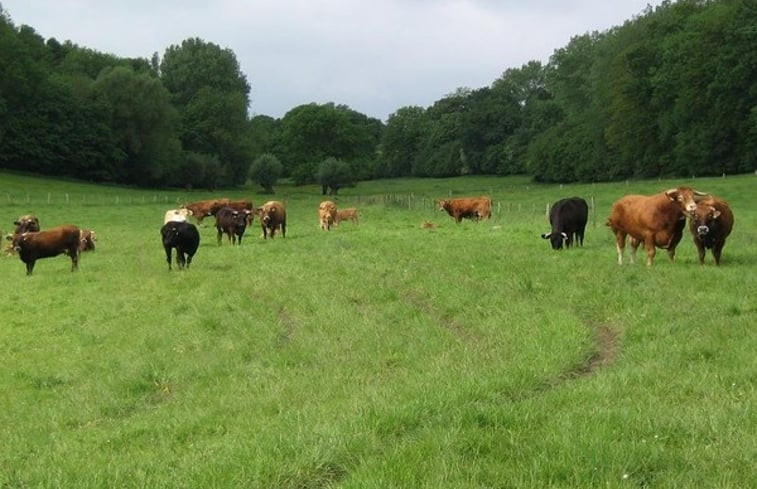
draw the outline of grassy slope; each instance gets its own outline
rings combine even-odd
[[[29,279],[17,258],[0,258],[0,270],[7,279],[3,305],[0,430],[0,483],[9,486],[302,487],[745,487],[753,480],[757,445],[755,370],[755,178],[699,179],[694,185],[730,200],[737,220],[720,268],[699,265],[689,235],[680,244],[676,264],[659,253],[654,267],[616,265],[613,239],[603,224],[612,201],[626,193],[652,193],[684,182],[654,181],[596,185],[536,186],[523,179],[477,178],[368,182],[342,192],[337,204],[362,208],[361,225],[346,223],[329,233],[317,229],[316,207],[321,198],[315,187],[277,189],[290,210],[288,238],[262,241],[256,225],[241,247],[217,246],[210,221],[201,229],[202,244],[190,271],[168,273],[158,236],[163,211],[179,202],[219,195],[267,200],[253,190],[209,193],[139,191],[0,174],[0,227],[27,211],[39,214],[43,227],[69,222],[98,231],[98,250],[82,257],[80,272],[71,275],[66,258],[41,260]],[[597,209],[583,249],[556,253],[537,235],[546,230],[546,203],[571,195],[594,197]],[[492,222],[456,224],[432,208],[435,197],[491,193],[498,209]],[[423,220],[436,222],[436,230],[419,229]]]

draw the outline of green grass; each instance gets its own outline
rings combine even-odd
[[[18,258],[0,258],[5,284],[0,333],[0,487],[279,487],[283,488],[694,487],[742,488],[753,485],[757,455],[756,273],[757,212],[754,176],[567,186],[536,185],[522,178],[471,178],[366,182],[341,191],[336,204],[361,209],[360,225],[345,223],[329,233],[318,228],[319,187],[279,187],[275,197],[288,204],[288,237],[263,241],[257,222],[240,247],[217,246],[210,218],[201,228],[202,243],[189,271],[168,271],[159,236],[164,211],[180,203],[215,196],[252,199],[256,205],[271,198],[252,189],[212,192],[146,191],[0,174],[0,225],[6,232],[17,215],[36,212],[44,228],[69,222],[97,231],[97,251],[83,255],[78,272],[72,274],[66,257],[40,260],[30,278]],[[651,193],[686,183],[729,200],[737,220],[719,266],[699,266],[691,237],[686,233],[673,264],[660,252],[653,267],[617,265],[613,240],[604,223],[613,200],[627,193]],[[546,205],[572,194],[594,201],[584,248],[555,252],[538,235],[547,230]],[[457,224],[433,208],[436,197],[487,194],[495,199],[495,215],[490,222]],[[436,223],[435,229],[420,229],[424,219]]]

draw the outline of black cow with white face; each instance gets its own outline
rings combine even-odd
[[[549,239],[553,249],[558,250],[572,245],[574,239],[579,246],[583,246],[583,241],[585,229],[588,219],[588,204],[584,199],[577,197],[573,197],[560,200],[554,203],[550,209],[549,216],[549,221],[551,225],[551,232],[542,234],[542,239]]]
[[[195,225],[185,221],[183,222],[170,221],[161,228],[162,241],[165,251],[169,269],[171,271],[172,251],[174,247],[176,250],[176,262],[179,268],[189,267],[193,257],[199,247],[200,235]]]

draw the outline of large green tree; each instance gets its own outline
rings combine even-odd
[[[171,99],[180,114],[180,138],[184,150],[217,157],[224,170],[227,184],[243,184],[247,177],[247,172],[252,159],[248,138],[249,121],[247,115],[250,87],[245,76],[241,71],[235,55],[232,51],[197,38],[184,40],[180,45],[172,45],[166,50],[160,65],[160,77],[164,85],[171,94]]]

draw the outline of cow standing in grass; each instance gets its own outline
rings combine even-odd
[[[706,249],[711,249],[715,264],[719,265],[722,252],[726,239],[731,233],[734,222],[734,216],[727,202],[721,199],[713,197],[708,197],[697,202],[697,208],[690,221],[690,228],[698,253],[700,264],[704,264]]]
[[[477,221],[480,219],[489,219],[491,215],[492,199],[487,196],[480,196],[482,197],[470,198],[440,199],[438,205],[440,211],[446,211],[458,224],[465,218]]]
[[[14,234],[11,239],[12,243],[12,249],[17,252],[21,260],[26,266],[27,275],[32,275],[36,260],[66,254],[72,259],[72,272],[78,269],[81,231],[78,227],[71,225],[65,225],[42,231]]]
[[[250,219],[251,211],[246,209],[241,211],[228,207],[223,207],[217,211],[215,215],[216,219],[217,237],[218,245],[221,245],[223,234],[226,234],[230,243],[240,245],[247,226]]]
[[[262,207],[258,208],[258,213],[264,238],[265,240],[269,236],[273,239],[277,228],[280,229],[282,237],[286,237],[286,211],[284,205],[278,201],[270,201],[265,203]]]
[[[166,255],[169,270],[172,270],[172,250],[176,248],[176,262],[179,268],[189,268],[192,260],[199,246],[200,236],[196,226],[188,222],[176,222],[172,221],[163,225],[161,232],[162,242]]]
[[[697,207],[696,199],[705,194],[696,191],[689,187],[677,187],[651,196],[639,195],[626,195],[614,203],[606,225],[610,227],[615,237],[618,264],[622,265],[625,245],[627,236],[631,236],[631,262],[635,263],[635,255],[639,244],[643,243],[647,253],[646,265],[651,267],[657,247],[667,250],[670,260],[674,260],[676,247],[681,239],[687,216],[692,216]]]
[[[549,216],[551,231],[540,236],[544,239],[549,239],[553,249],[558,250],[562,249],[564,244],[565,248],[569,248],[573,242],[575,236],[575,241],[578,246],[582,246],[583,242],[585,229],[588,219],[588,204],[584,199],[577,197],[573,197],[560,200],[554,203],[550,209]]]
[[[320,203],[318,211],[319,219],[319,225],[321,229],[326,230],[330,230],[332,226],[336,223],[337,213],[337,209],[336,204],[332,201],[327,200]]]

